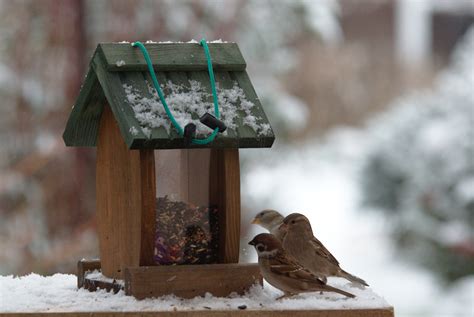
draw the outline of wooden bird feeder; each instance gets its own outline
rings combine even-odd
[[[210,292],[223,297],[233,292],[242,293],[255,283],[263,283],[257,264],[239,264],[240,218],[240,185],[239,148],[270,148],[274,141],[273,132],[245,69],[246,64],[236,43],[209,43],[216,83],[218,87],[221,111],[229,126],[226,132],[218,134],[214,141],[206,145],[187,144],[171,125],[154,94],[145,60],[139,50],[129,44],[112,44],[99,44],[92,58],[87,76],[69,118],[63,137],[67,146],[97,147],[96,184],[98,230],[100,250],[100,261],[79,261],[78,285],[93,289],[99,287],[117,290],[124,288],[126,293],[139,298],[154,297],[172,293],[184,297],[192,297]],[[199,107],[213,104],[206,59],[202,46],[194,43],[174,43],[170,44],[146,44],[153,66],[168,102],[194,102],[194,111],[200,112]],[[115,282],[88,279],[84,272],[92,269],[101,269],[102,275]],[[199,114],[180,109],[179,105],[171,109],[196,120]]]
[[[142,53],[131,44],[112,44],[99,44],[92,58],[87,76],[69,118],[63,137],[67,146],[97,147],[96,183],[97,197],[97,216],[100,252],[100,259],[91,261],[81,260],[78,264],[78,286],[92,291],[102,288],[116,292],[121,290],[140,299],[171,294],[186,298],[191,298],[209,292],[216,296],[226,296],[233,292],[242,294],[252,285],[263,281],[257,264],[239,264],[240,218],[240,185],[239,148],[270,148],[275,140],[273,132],[245,69],[246,64],[236,43],[209,43],[223,121],[228,128],[207,145],[197,145],[186,141],[171,125],[157,96]],[[198,118],[205,112],[212,113],[213,98],[205,53],[198,43],[146,44],[166,101],[183,126],[194,120],[198,126],[198,138],[208,135],[212,130],[199,125]],[[198,306],[194,311],[163,314],[185,316],[262,316],[271,314],[281,316],[374,316],[393,317],[393,308],[376,309],[306,310],[254,310],[210,311]],[[113,316],[162,316],[161,312],[139,313],[116,312]],[[87,316],[102,316],[101,313],[86,312]],[[100,269],[101,274],[89,273]]]

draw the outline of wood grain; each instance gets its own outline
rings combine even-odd
[[[189,265],[167,266],[141,267],[128,267],[125,271],[125,291],[127,295],[132,295],[138,299],[143,299],[149,297],[158,297],[163,295],[172,294],[185,298],[192,298],[196,296],[203,296],[207,292],[211,293],[216,296],[228,296],[230,293],[235,292],[242,294],[256,283],[262,284],[263,282],[261,274],[257,264],[210,264],[208,265]]]
[[[140,258],[139,262],[140,266],[149,266],[154,265],[154,255],[156,223],[156,186],[155,161],[154,150],[139,150],[140,160],[139,164],[140,168],[140,180],[141,202],[141,213],[140,224],[141,228],[140,249]]]
[[[104,62],[100,55],[96,52],[91,62],[91,66],[95,71],[105,96],[114,116],[121,133],[123,139],[130,149],[130,144],[137,140],[141,140],[140,142],[146,143],[148,139],[143,133],[140,128],[140,124],[135,117],[134,112],[128,101],[121,77],[118,72],[108,72],[105,68]],[[130,132],[132,127],[136,128],[138,132],[137,134]]]
[[[153,66],[156,71],[171,71],[207,70],[207,61],[203,47],[196,43],[186,43],[160,44],[144,44],[150,56]],[[148,69],[142,53],[139,48],[134,48],[130,44],[108,43],[102,43],[98,45],[97,50],[101,52],[106,62],[107,71],[144,71]],[[209,43],[208,45],[212,60],[213,68],[217,70],[221,69],[228,70],[245,70],[246,64],[238,46],[236,43]],[[117,61],[124,61],[125,65],[117,66]]]
[[[101,114],[103,110],[103,105],[105,101],[105,97],[94,70],[91,67],[88,72],[82,87],[69,116],[63,136],[66,146],[95,146],[96,142]]]
[[[219,214],[219,263],[237,263],[239,258],[240,242],[240,213],[241,209],[240,198],[240,173],[239,154],[238,149],[212,149],[211,154],[210,194],[210,203],[218,206]]]
[[[103,312],[61,313],[0,313],[0,317],[29,317],[33,316],[44,317],[265,317],[269,316],[276,317],[363,317],[394,317],[394,312],[393,308],[386,308],[384,309],[355,309],[351,310],[347,309],[341,310],[270,310],[266,309],[258,310],[197,310],[189,311],[133,312]]]
[[[97,151],[96,183],[97,199],[97,216],[101,262],[103,275],[122,280],[122,271],[125,266],[151,265],[153,260],[153,246],[155,227],[155,186],[154,155],[152,150],[129,150],[123,140],[110,108],[105,106],[100,123]]]

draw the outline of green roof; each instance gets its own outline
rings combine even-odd
[[[136,48],[124,43],[104,43],[98,45],[91,61],[89,70],[69,118],[63,136],[66,146],[96,146],[99,124],[104,105],[109,104],[124,139],[130,149],[151,148],[157,149],[219,147],[239,148],[270,147],[274,141],[274,134],[250,80],[245,70],[246,64],[237,45],[233,43],[209,43],[219,98],[219,108],[228,127],[226,133],[219,133],[213,142],[207,145],[187,145],[170,124],[155,93],[142,53]],[[181,115],[182,127],[190,120],[196,121],[201,113],[207,108],[213,115],[212,96],[207,69],[207,61],[202,47],[196,43],[154,43],[145,45],[151,57],[156,74],[172,112],[181,111],[174,116]],[[199,123],[203,138],[212,131]]]

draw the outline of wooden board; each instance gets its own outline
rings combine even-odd
[[[149,266],[154,265],[154,252],[155,242],[156,220],[156,187],[155,158],[153,150],[139,150],[139,164],[140,178],[139,182],[140,186],[141,198],[140,233],[141,231],[140,243],[139,266]]]
[[[393,308],[388,308],[384,309],[365,309],[343,310],[228,310],[224,311],[208,310],[181,311],[161,312],[103,312],[61,313],[0,313],[0,317],[29,317],[33,316],[42,317],[265,317],[269,316],[276,317],[362,317],[394,317],[394,313]]]
[[[158,297],[163,295],[172,294],[185,298],[192,298],[196,296],[203,296],[207,292],[211,293],[216,296],[227,296],[233,292],[242,294],[256,283],[262,284],[263,282],[258,265],[256,264],[210,264],[208,265],[188,265],[166,266],[140,267],[128,267],[125,271],[125,294],[134,296],[138,299],[143,299],[149,297]]]
[[[78,277],[77,287],[80,288],[84,286],[84,281],[86,273],[91,271],[98,270],[101,268],[100,260],[80,260],[77,265],[78,271],[77,277]]]
[[[123,140],[110,108],[106,105],[100,122],[97,152],[96,183],[97,199],[97,216],[102,273],[109,278],[122,279],[122,271],[126,266],[153,265],[153,255],[155,227],[155,183],[154,154],[152,150],[129,150]]]
[[[80,93],[71,111],[63,136],[66,146],[95,146],[98,133],[100,117],[103,110],[103,105],[105,102],[105,97],[102,89],[95,72],[91,67],[88,72],[83,85],[81,88]]]
[[[148,44],[144,43],[152,61],[155,71],[174,71],[207,70],[207,60],[202,46],[197,43],[190,43]],[[143,71],[147,70],[147,65],[139,48],[132,47],[130,43],[102,43],[98,45],[97,49],[106,61],[106,67],[108,71]],[[213,68],[217,70],[245,70],[246,64],[238,46],[236,43],[208,43],[209,50],[212,58]],[[125,64],[121,66],[117,66],[117,61],[123,61]]]
[[[237,263],[239,259],[240,241],[240,215],[241,211],[240,192],[240,173],[239,154],[238,149],[212,149],[211,153],[210,198],[210,203],[218,206],[219,214],[219,262],[224,263]]]

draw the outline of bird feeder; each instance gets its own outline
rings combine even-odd
[[[222,117],[227,129],[208,144],[194,144],[182,136],[173,128],[153,88],[146,62],[140,51],[129,44],[99,44],[91,60],[89,70],[67,123],[63,137],[67,146],[84,147],[97,147],[96,181],[97,217],[100,252],[100,261],[79,261],[78,285],[92,289],[99,287],[118,290],[123,288],[127,294],[142,298],[172,293],[184,297],[192,297],[210,292],[222,297],[233,292],[242,293],[255,283],[263,283],[257,264],[239,264],[240,218],[240,185],[239,148],[270,148],[274,141],[274,134],[246,71],[246,64],[237,45],[233,43],[209,43]],[[197,121],[206,112],[212,112],[212,95],[207,61],[203,47],[196,43],[156,43],[145,45],[167,102],[179,122],[196,122],[197,130],[196,139],[213,131]],[[88,279],[85,271],[98,268],[106,279],[98,280]]]

